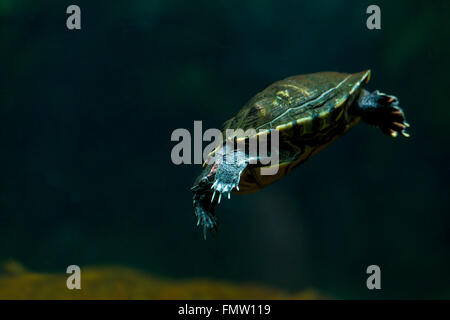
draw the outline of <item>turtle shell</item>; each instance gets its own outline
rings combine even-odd
[[[257,94],[241,109],[237,115],[224,123],[223,130],[240,128],[246,130],[252,128],[257,129],[274,129],[283,130],[292,125],[311,125],[316,115],[321,123],[328,117],[330,113],[341,108],[345,103],[360,87],[362,83],[368,82],[370,75],[370,69],[359,73],[351,74],[332,72],[322,72],[291,77],[275,82]]]
[[[222,130],[224,137],[239,140],[237,141],[253,138],[255,134],[249,135],[247,130],[255,128],[257,137],[269,133],[274,129],[279,130],[279,172],[273,176],[262,176],[253,169],[246,170],[241,178],[240,190],[254,189],[255,184],[262,187],[278,179],[308,159],[344,133],[359,121],[359,118],[348,113],[348,109],[352,103],[360,94],[362,85],[368,82],[370,78],[370,69],[362,72],[352,74],[332,72],[323,72],[294,76],[275,82],[254,96],[239,112],[236,116],[225,122]],[[226,129],[241,129],[231,136],[226,137]]]

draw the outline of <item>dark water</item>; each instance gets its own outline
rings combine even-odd
[[[0,143],[0,260],[12,258],[37,271],[64,271],[69,264],[84,266],[100,264],[120,264],[175,278],[205,277],[238,282],[254,282],[293,291],[311,287],[337,298],[450,298],[449,114],[449,7],[446,1],[380,1],[382,30],[367,30],[366,25],[368,1],[97,1],[76,1],[82,12],[82,30],[68,31],[66,25],[68,1],[2,1],[0,5],[1,40]],[[286,178],[260,192],[246,196],[236,196],[219,207],[220,233],[204,242],[195,226],[190,188],[201,167],[197,165],[175,166],[171,161],[171,132],[178,127],[193,130],[193,120],[202,120],[204,129],[220,127],[254,94],[276,80],[292,75],[327,70],[357,72],[371,67],[373,76],[367,88],[397,95],[411,125],[411,139],[384,137],[378,130],[361,124]],[[382,267],[382,291],[366,290],[366,267],[374,263]]]

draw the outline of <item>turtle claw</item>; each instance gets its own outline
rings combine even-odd
[[[360,114],[367,123],[380,127],[381,131],[385,134],[395,138],[400,134],[405,137],[411,136],[405,130],[410,127],[410,123],[406,122],[404,111],[399,106],[399,101],[397,97],[376,91],[366,94],[359,100]]]
[[[398,100],[394,104],[387,106],[385,110],[385,120],[381,126],[383,133],[387,129],[390,135],[395,138],[400,134],[405,137],[411,137],[405,130],[410,127],[410,124],[406,121],[404,113],[402,109],[398,105]]]

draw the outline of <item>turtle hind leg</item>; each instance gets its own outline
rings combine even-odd
[[[406,121],[403,110],[399,106],[399,102],[397,97],[382,93],[377,90],[371,93],[364,91],[357,103],[356,112],[366,123],[373,125],[378,126],[384,134],[389,135],[395,138],[399,133],[406,137],[410,137],[406,130],[409,126],[409,125]]]
[[[195,190],[194,193],[193,200],[194,212],[197,219],[197,226],[201,226],[203,233],[204,240],[208,232],[213,231],[217,231],[217,223],[214,211],[215,207],[215,203],[212,202],[212,192],[209,191],[205,193],[197,193]]]
[[[197,219],[197,226],[200,226],[202,228],[203,234],[204,239],[206,239],[207,233],[213,231],[217,231],[217,222],[215,214],[215,209],[217,202],[212,201],[212,197],[213,193],[211,189],[212,182],[214,177],[211,173],[211,165],[203,170],[202,174],[198,177],[191,190],[193,193],[193,202],[194,212]]]

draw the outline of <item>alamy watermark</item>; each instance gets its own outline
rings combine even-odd
[[[236,160],[235,153],[240,152],[246,155],[245,160],[250,164],[257,164],[261,166],[261,175],[273,175],[277,173],[279,168],[279,134],[278,130],[274,129],[269,130],[265,129],[226,129],[224,135],[220,129],[211,128],[203,132],[202,121],[194,121],[193,138],[190,131],[183,128],[179,128],[173,131],[171,137],[171,141],[178,142],[172,149],[171,154],[171,159],[173,163],[177,165],[184,164],[219,164],[223,162],[230,163]],[[211,142],[204,147],[203,142]]]
[[[375,289],[380,290],[381,288],[381,270],[379,266],[377,265],[371,265],[367,267],[366,272],[366,273],[370,275],[367,279],[366,284],[366,285],[369,290],[373,290]]]
[[[66,13],[71,15],[67,17],[66,23],[66,27],[70,30],[80,30],[81,28],[81,10],[79,6],[75,5],[71,5],[67,7],[66,12]]]
[[[381,10],[379,6],[375,5],[371,5],[367,7],[366,12],[366,13],[371,15],[366,19],[366,25],[369,30],[372,30],[377,29],[377,30],[381,29]]]
[[[66,283],[66,285],[69,290],[72,290],[76,289],[80,290],[81,288],[81,268],[77,265],[71,265],[67,267],[66,273],[71,275],[67,278]]]

